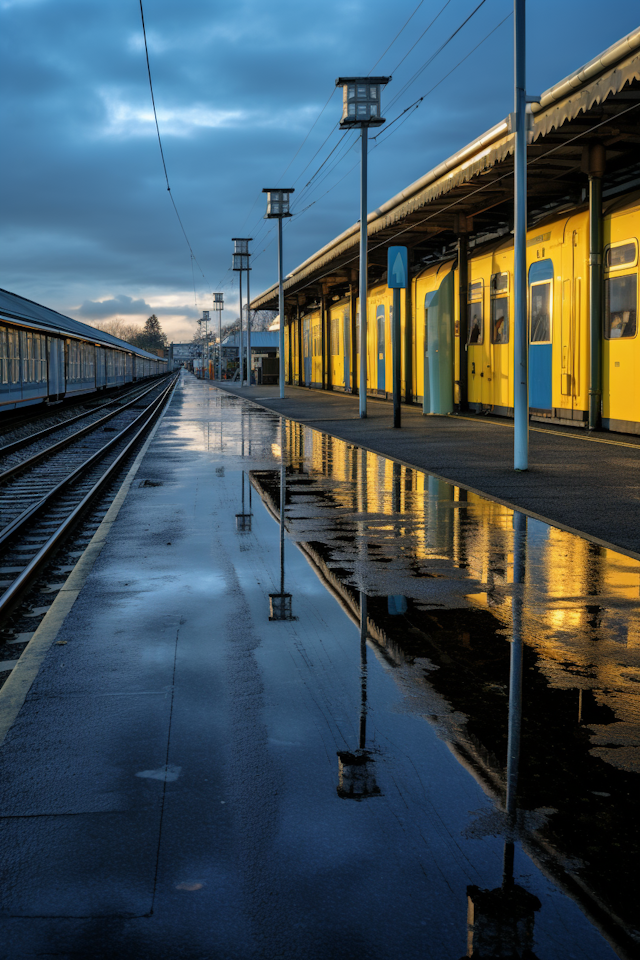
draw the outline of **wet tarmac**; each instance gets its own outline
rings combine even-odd
[[[326,434],[279,417],[184,375],[108,539],[0,751],[0,957],[271,958],[420,958],[458,960],[463,957],[602,958],[638,956],[638,776],[640,769],[640,563]]]

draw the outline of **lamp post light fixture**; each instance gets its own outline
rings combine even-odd
[[[240,366],[239,370],[240,376],[240,385],[242,388],[244,381],[243,333],[242,312],[242,272],[246,270],[247,276],[247,302],[249,302],[249,274],[250,268],[249,264],[250,256],[248,245],[252,238],[232,238],[234,245],[234,250],[232,262],[232,269],[239,273],[240,339],[239,354]],[[251,377],[250,366],[250,331],[248,334],[248,349],[249,355],[248,368],[249,386]],[[249,312],[248,310],[247,320],[249,325]]]
[[[361,128],[360,229],[360,267],[359,288],[360,310],[360,363],[359,386],[359,413],[361,418],[367,417],[367,239],[367,171],[368,127],[382,125],[385,121],[381,114],[381,89],[393,78],[388,77],[341,77],[336,80],[336,86],[343,86],[343,113],[340,123],[340,129]]]
[[[283,278],[282,231],[282,219],[291,216],[289,195],[294,192],[294,188],[264,188],[262,192],[267,194],[267,210],[265,214],[265,219],[278,219],[278,271],[280,324],[279,339],[279,388],[280,398],[284,400],[285,392],[284,357],[285,352],[284,341],[284,301]]]
[[[218,329],[219,333],[218,340],[218,380],[222,380],[221,373],[221,342],[222,344],[221,335],[221,318],[224,305],[224,298],[223,293],[213,293],[213,311],[218,313]]]

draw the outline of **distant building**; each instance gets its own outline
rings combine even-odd
[[[183,365],[191,366],[193,359],[202,356],[202,347],[198,344],[191,341],[184,343],[171,343],[169,347],[169,363],[170,369]]]
[[[251,333],[251,367],[256,383],[267,383],[273,381],[275,371],[277,367],[276,361],[279,355],[279,332],[257,331]],[[222,339],[222,357],[223,365],[231,376],[239,363],[239,355],[240,335],[238,331]],[[243,342],[246,357],[247,337],[247,332],[243,329]]]

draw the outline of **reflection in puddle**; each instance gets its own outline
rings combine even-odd
[[[287,483],[286,529],[357,621],[361,596],[367,595],[369,637],[393,664],[409,666],[413,683],[427,695],[428,717],[462,762],[507,811],[506,833],[515,836],[523,811],[546,811],[535,830],[525,829],[521,839],[528,852],[598,918],[602,908],[625,916],[630,929],[636,921],[637,773],[640,768],[640,717],[638,635],[640,563],[424,474],[290,421],[286,426]],[[472,955],[487,955],[488,929],[528,950],[537,899],[512,882],[513,841],[506,841],[503,883],[496,891],[469,887],[470,937],[475,937]],[[378,790],[362,743],[357,751],[340,755],[340,795],[363,797]],[[251,471],[251,481],[275,515],[279,516],[279,471]]]
[[[246,471],[249,481],[280,526],[280,590],[270,597],[296,597],[296,583],[284,568],[284,535],[295,542],[326,587],[360,631],[360,700],[353,704],[358,734],[337,756],[337,796],[368,802],[343,805],[361,811],[383,805],[389,782],[381,775],[388,747],[367,743],[369,699],[367,651],[394,677],[406,698],[406,709],[426,719],[460,764],[495,802],[495,816],[479,815],[464,836],[476,840],[488,835],[502,837],[502,859],[496,855],[495,884],[467,885],[468,957],[533,957],[542,903],[513,868],[519,848],[574,901],[623,956],[632,955],[640,938],[637,919],[638,777],[640,767],[640,563],[405,466],[226,396],[219,402],[225,413],[206,438],[194,429],[193,441],[225,456],[226,470]],[[250,500],[242,473],[242,515]]]

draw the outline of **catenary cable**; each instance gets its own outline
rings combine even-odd
[[[194,253],[178,210],[171,190],[158,121],[151,73],[146,32],[142,0],[139,0],[141,18],[145,51],[148,78],[153,111],[161,159],[167,187],[174,210],[189,250],[192,260],[192,269],[194,260],[197,265],[203,277],[208,286],[206,278]]]

